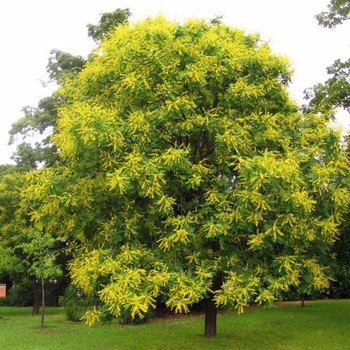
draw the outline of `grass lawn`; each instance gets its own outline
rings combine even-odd
[[[342,300],[330,301],[321,301],[307,302],[305,308],[300,308],[299,304],[278,305],[272,309],[256,308],[247,309],[243,314],[239,315],[235,312],[223,312],[218,315],[218,334],[216,338],[208,339],[203,338],[204,316],[187,316],[153,320],[149,324],[136,326],[96,325],[90,328],[83,323],[71,323],[66,321],[62,309],[58,308],[49,308],[47,312],[45,329],[40,329],[40,316],[31,316],[31,308],[0,307],[0,350],[7,350],[53,350],[57,349],[68,350],[132,350],[181,349],[190,350],[194,349],[267,350],[333,350],[350,349],[350,300]]]

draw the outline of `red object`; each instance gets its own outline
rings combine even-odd
[[[0,298],[6,298],[6,285],[4,284],[0,284]]]

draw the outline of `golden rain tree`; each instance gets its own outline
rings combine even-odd
[[[58,132],[54,135],[65,169],[45,169],[27,190],[28,209],[39,223],[41,219],[57,232],[74,235],[79,248],[70,266],[72,279],[84,292],[97,295],[114,315],[128,314],[141,317],[160,300],[177,312],[187,312],[191,304],[206,300],[205,337],[216,336],[216,309],[224,304],[241,310],[250,302],[272,302],[279,291],[308,282],[315,288],[327,288],[328,277],[322,257],[336,238],[338,227],[349,196],[345,175],[349,169],[340,146],[338,134],[327,127],[326,121],[319,115],[302,115],[288,94],[287,88],[291,75],[288,59],[272,52],[268,44],[253,35],[217,22],[209,23],[194,19],[181,24],[158,17],[121,26],[110,32],[94,52],[91,60],[77,76],[64,82],[59,92],[64,105],[59,111]],[[99,309],[93,309],[86,316],[88,323],[98,319]]]

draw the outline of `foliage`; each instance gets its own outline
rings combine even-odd
[[[316,112],[327,113],[332,119],[337,109],[342,108],[350,113],[350,59],[344,60],[337,59],[332,65],[327,68],[327,72],[330,77],[323,83],[316,84],[314,87],[310,88],[305,91],[305,96],[308,100],[307,110]],[[335,243],[332,254],[335,258],[335,266],[333,266],[334,276],[334,280],[331,284],[330,293],[331,297],[349,296],[349,276],[350,260],[348,254],[349,240],[349,215],[344,216],[344,222],[341,228],[338,241]],[[349,19],[350,7],[350,1],[338,0],[331,0],[328,6],[328,11],[320,13],[316,17],[320,25],[326,27],[333,28]],[[346,135],[345,142],[348,153],[350,145],[349,140],[349,135]]]
[[[328,11],[320,12],[316,17],[320,25],[331,28],[343,23],[345,21],[350,19],[350,0],[330,0],[330,2],[327,7],[328,7]]]
[[[324,113],[328,113],[331,119],[334,118],[334,108],[343,108],[349,112],[350,112],[350,60],[342,61],[338,58],[331,66],[327,67],[327,72],[331,77],[325,81],[325,83],[320,83],[311,88],[305,90],[305,98],[310,101],[308,107],[315,111],[320,111]]]
[[[217,305],[229,305],[241,311],[248,302],[271,303],[278,292],[303,283],[321,289],[329,287],[329,275],[322,262],[335,238],[349,199],[347,180],[348,164],[339,144],[339,134],[328,128],[326,118],[318,115],[301,115],[288,97],[287,87],[291,74],[288,59],[272,53],[268,45],[260,40],[258,35],[249,35],[220,23],[209,24],[198,19],[181,24],[159,17],[130,25],[124,25],[113,30],[95,51],[85,68],[73,79],[66,80],[58,93],[65,102],[59,110],[58,130],[53,139],[59,149],[63,167],[38,171],[23,194],[33,221],[43,223],[53,232],[70,234],[76,257],[70,264],[72,281],[88,295],[97,296],[116,317],[128,313],[133,317],[141,317],[154,307],[158,297],[177,312],[187,312],[191,304],[213,296]],[[88,323],[99,318],[102,311],[93,308],[86,316]]]
[[[305,98],[310,101],[308,107],[315,111],[326,112],[330,114],[330,117],[334,117],[334,108],[341,107],[350,112],[350,59],[343,61],[337,58],[331,66],[327,67],[327,72],[331,77],[322,84],[322,83],[317,84],[313,87],[305,90]],[[328,6],[328,11],[320,13],[316,17],[320,26],[332,28],[342,23],[350,18],[350,0],[331,0]]]
[[[333,252],[336,258],[336,265],[334,268],[334,280],[331,284],[330,289],[330,297],[335,298],[350,298],[350,249],[349,251],[350,243],[350,222],[349,211],[344,218],[344,222],[341,228],[339,239],[335,243],[333,248]]]
[[[17,246],[21,243],[22,233],[24,233],[26,225],[26,215],[22,216],[17,215],[19,207],[20,197],[20,189],[25,185],[25,176],[23,171],[16,167],[2,166],[2,173],[0,179],[0,249],[1,253],[0,274],[14,275],[23,273],[27,267],[26,262],[21,250]]]
[[[9,130],[10,137],[9,144],[13,144],[19,140],[19,135],[21,135],[23,142],[17,145],[17,150],[12,157],[17,165],[27,167],[28,170],[35,169],[40,165],[45,164],[52,166],[58,159],[56,146],[51,142],[51,133],[55,128],[57,116],[56,108],[58,103],[57,97],[54,92],[51,97],[46,97],[40,100],[37,107],[31,107],[27,106],[22,109],[24,116],[14,123],[13,123],[10,132]],[[39,138],[39,141],[31,142],[25,142],[24,140],[32,138],[32,137]]]
[[[57,240],[48,232],[42,228],[33,226],[29,229],[27,233],[27,241],[19,245],[20,248],[22,248],[24,253],[31,259],[32,263],[29,267],[29,272],[34,275],[39,277],[43,276],[44,278],[53,277],[51,278],[57,277],[61,274],[61,270],[55,263],[55,256],[53,252],[53,248]]]
[[[19,167],[12,164],[0,164],[0,177],[1,179],[6,175],[15,173],[20,171],[24,171],[24,169],[22,169]]]
[[[26,232],[25,242],[17,246],[21,249],[30,262],[28,266],[28,273],[41,281],[41,303],[42,309],[41,328],[44,328],[45,324],[46,291],[45,286],[45,280],[48,278],[58,278],[62,273],[60,268],[56,263],[56,251],[53,249],[57,239],[49,232],[42,227],[37,225],[29,226]]]
[[[22,307],[31,306],[33,305],[33,297],[31,289],[32,282],[28,279],[23,279],[17,282],[9,291],[6,299],[7,299],[9,307],[10,306],[18,306]]]
[[[97,43],[103,40],[107,33],[112,30],[116,26],[118,26],[128,22],[129,17],[131,16],[131,12],[128,8],[122,9],[118,9],[113,12],[102,13],[100,20],[98,25],[89,24],[87,25],[88,31],[88,36],[92,38]]]
[[[58,83],[58,84],[62,82],[65,78],[73,76],[83,69],[83,68],[86,63],[86,59],[80,56],[75,56],[66,52],[57,49],[53,49],[50,53],[51,55],[49,58],[47,68],[47,72],[51,81]],[[45,102],[45,99],[41,100]]]
[[[32,222],[30,218],[31,214],[30,210],[22,207],[23,201],[22,195],[30,178],[36,172],[26,172],[25,168],[21,168],[17,166],[9,167],[3,166],[3,170],[0,179],[0,250],[1,254],[0,269],[0,276],[9,276],[15,286],[10,290],[9,297],[12,303],[16,305],[29,304],[35,306],[38,310],[39,304],[33,305],[33,297],[38,296],[40,290],[42,294],[45,285],[43,280],[42,286],[37,288],[29,286],[40,278],[57,278],[60,274],[64,261],[58,262],[57,259],[63,249],[59,242],[64,236],[57,237]],[[52,298],[55,294],[51,285],[49,289],[50,303],[55,302]],[[31,289],[33,294],[29,297]],[[22,288],[27,289],[25,293]]]
[[[76,322],[80,321],[88,305],[86,299],[82,293],[75,286],[71,284],[66,289],[64,295],[60,297],[60,305],[64,307],[66,318],[69,321]]]

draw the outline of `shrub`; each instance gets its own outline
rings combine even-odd
[[[79,322],[87,306],[87,302],[85,298],[78,288],[71,284],[66,288],[64,295],[59,298],[59,304],[64,307],[66,315],[66,320],[74,322]]]
[[[24,280],[22,281],[14,284],[10,290],[8,291],[7,302],[9,306],[19,306],[24,307],[33,305],[33,304],[32,281],[28,280]]]

